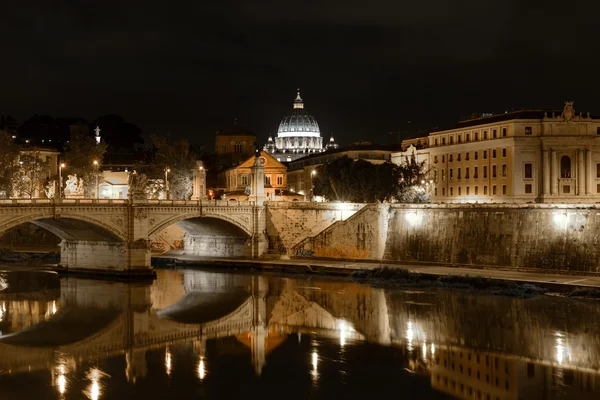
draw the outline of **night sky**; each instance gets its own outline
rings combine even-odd
[[[290,112],[297,87],[301,88],[307,110],[317,118],[326,139],[331,131],[343,145],[362,138],[384,143],[397,139],[385,133],[417,126],[443,126],[473,112],[496,112],[524,108],[562,108],[564,100],[574,100],[576,111],[600,113],[600,26],[599,1],[483,0],[360,1],[356,0],[195,1],[31,1],[5,1],[0,10],[0,41],[2,45],[0,113],[23,120],[35,113],[63,117],[83,117],[91,120],[103,114],[117,114],[140,126],[147,133],[170,133],[212,146],[214,132],[238,118],[239,123],[257,133],[261,144],[269,133],[275,134],[281,117]]]

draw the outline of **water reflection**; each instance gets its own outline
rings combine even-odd
[[[509,399],[530,398],[553,399],[559,397],[595,398],[600,395],[600,339],[596,322],[600,312],[595,304],[552,298],[525,300],[442,291],[387,291],[343,281],[190,271],[159,271],[159,279],[151,285],[114,283],[75,279],[58,279],[37,291],[0,293],[0,326],[5,334],[0,339],[0,384],[27,398],[47,398],[46,385],[16,385],[26,378],[50,370],[52,391],[61,398],[120,398],[122,393],[149,393],[179,399],[196,385],[212,393],[230,373],[251,389],[258,379],[277,386],[283,382],[297,389],[298,398],[319,397],[320,389],[344,397],[361,397],[357,388],[372,385],[371,393],[395,393],[401,387],[422,398],[436,397]],[[242,384],[226,388],[218,397],[240,398],[235,388]],[[27,287],[10,281],[19,277],[14,274],[8,276],[7,288]],[[179,383],[172,386],[157,376]]]

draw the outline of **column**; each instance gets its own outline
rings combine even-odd
[[[551,150],[551,157],[552,161],[551,170],[551,175],[550,179],[551,183],[551,194],[553,195],[557,195],[558,193],[558,171],[559,171],[556,151],[555,150]]]
[[[547,196],[550,192],[550,177],[551,173],[550,169],[549,150],[543,150],[543,166],[542,170],[543,174],[543,194]]]
[[[578,191],[577,189],[577,194],[581,196],[585,194],[585,162],[584,164],[585,150],[583,149],[578,149],[578,167],[577,172],[578,176],[577,183]]]
[[[596,172],[593,167],[592,164],[591,149],[587,149],[586,152],[586,193],[587,195],[591,195],[595,193],[595,189],[593,186],[594,179]]]

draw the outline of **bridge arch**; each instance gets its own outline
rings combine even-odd
[[[14,227],[27,223],[32,223],[41,227],[49,231],[64,240],[112,241],[117,242],[126,241],[125,234],[111,225],[94,217],[87,215],[83,215],[71,214],[67,217],[58,217],[51,212],[45,212],[25,215],[14,218],[0,224],[0,234],[5,232]]]
[[[217,214],[207,214],[199,215],[196,213],[185,213],[170,218],[154,226],[149,228],[149,238],[151,239],[156,235],[170,226],[176,224],[183,228],[181,222],[188,221],[194,221],[199,222],[203,219],[210,220],[221,220],[236,227],[250,237],[252,236],[252,229],[249,223],[245,223],[237,219],[227,215]]]

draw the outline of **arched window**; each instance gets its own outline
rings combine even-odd
[[[242,143],[240,142],[236,142],[234,145],[234,153],[237,154],[241,154],[242,152]]]
[[[561,169],[561,178],[571,178],[571,161],[570,157],[565,155],[566,156],[561,157],[560,165]]]

